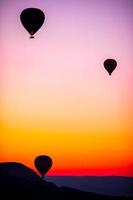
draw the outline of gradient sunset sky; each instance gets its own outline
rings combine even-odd
[[[33,161],[36,156],[40,154],[47,154],[53,158],[53,168],[49,171],[49,175],[114,175],[133,176],[133,0],[29,0],[0,0],[0,94],[0,107],[1,111],[0,116],[0,161],[15,161],[23,163],[34,169]],[[35,39],[30,39],[28,33],[21,24],[20,17],[22,10],[30,7],[39,8],[44,11],[46,19],[43,26],[35,35]],[[118,66],[110,77],[103,66],[104,60],[111,57],[117,61]]]

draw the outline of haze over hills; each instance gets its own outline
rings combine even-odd
[[[112,176],[46,176],[45,179],[47,181],[51,181],[60,186],[62,185],[67,186],[81,190],[88,192],[93,192],[106,195],[119,196],[132,196],[133,198],[133,178],[131,177]]]
[[[97,194],[96,193],[88,192],[84,192],[80,190],[71,188],[70,187],[60,186],[60,187],[51,182],[47,182],[47,181],[41,179],[34,171],[27,167],[22,164],[18,163],[10,162],[6,162],[8,163],[0,163],[0,193],[2,197],[5,197],[2,199],[8,199],[6,198],[10,197],[10,199],[33,199],[31,200],[38,199],[68,199],[80,199],[84,200],[91,199],[91,200],[96,199],[105,199],[109,200],[114,199],[133,199],[131,198],[110,196]]]

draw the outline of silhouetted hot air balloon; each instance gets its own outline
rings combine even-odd
[[[34,163],[36,168],[42,176],[43,178],[44,176],[51,167],[52,165],[52,160],[49,156],[45,155],[41,155],[37,157],[36,156]]]
[[[33,36],[40,28],[43,24],[45,19],[45,15],[44,15],[43,11],[39,10],[41,9],[35,8],[27,8],[23,10],[20,16],[21,21],[24,27],[29,33],[31,35],[30,38],[34,38],[34,36]]]
[[[104,61],[104,67],[108,72],[110,76],[116,67],[117,65],[117,62],[113,59],[108,59]]]

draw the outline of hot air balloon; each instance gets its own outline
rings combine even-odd
[[[49,156],[45,155],[41,155],[37,157],[36,156],[34,163],[35,166],[37,170],[38,170],[42,177],[43,179],[44,176],[51,167],[52,165],[52,160]]]
[[[108,72],[110,76],[116,67],[117,65],[117,64],[116,60],[112,59],[106,59],[104,62],[104,67]]]
[[[33,36],[40,28],[43,24],[45,19],[45,15],[44,15],[43,11],[39,10],[41,9],[35,8],[28,8],[24,9],[21,13],[20,18],[21,22],[26,30],[29,32],[30,36],[30,38],[34,38],[34,36]]]

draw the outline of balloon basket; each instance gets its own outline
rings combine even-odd
[[[30,38],[34,38],[34,36],[30,36]]]

